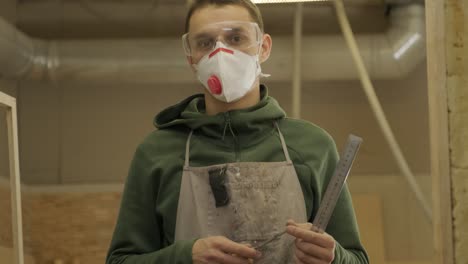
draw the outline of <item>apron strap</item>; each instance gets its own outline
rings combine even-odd
[[[191,130],[187,139],[186,145],[185,156],[185,163],[184,167],[187,168],[189,167],[189,161],[190,147],[190,143],[193,132],[193,130]]]
[[[287,147],[285,140],[282,133],[281,132],[278,124],[276,120],[274,123],[276,128],[277,128],[280,138],[281,141],[284,154],[288,163],[292,163]]]

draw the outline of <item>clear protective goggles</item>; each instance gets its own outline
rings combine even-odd
[[[252,55],[258,53],[258,48],[262,40],[263,33],[261,31],[257,23],[244,21],[224,21],[222,22],[212,23],[205,26],[192,32],[187,33],[182,36],[184,50],[186,55],[197,58],[201,58],[215,49],[218,41],[222,42],[227,48],[231,48]]]

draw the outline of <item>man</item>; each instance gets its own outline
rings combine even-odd
[[[289,119],[274,99],[268,96],[266,87],[259,82],[261,74],[260,64],[268,59],[272,45],[272,38],[263,32],[263,24],[259,10],[248,0],[195,0],[191,7],[186,20],[186,33],[182,38],[188,61],[204,88],[204,94],[194,95],[158,114],[154,121],[157,129],[147,137],[136,151],[125,186],[119,216],[107,258],[107,264],[206,263],[238,264],[243,263],[368,263],[368,258],[359,240],[358,230],[348,189],[344,189],[325,234],[311,232],[311,223],[338,160],[335,144],[326,132],[314,125],[300,120]]]

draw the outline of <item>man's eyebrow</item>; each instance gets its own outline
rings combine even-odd
[[[198,33],[194,33],[192,39],[196,40],[197,39],[205,38],[209,38],[213,37],[213,34],[211,34],[208,32],[200,32]],[[248,32],[248,30],[244,27],[237,27],[233,28],[229,27],[226,27],[222,29],[226,31],[228,30],[232,32],[238,33],[239,32]]]
[[[197,39],[204,38],[212,37],[212,35],[208,33],[204,32],[200,32],[202,33],[198,33],[193,36],[193,39]]]

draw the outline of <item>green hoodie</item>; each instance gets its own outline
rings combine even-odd
[[[276,120],[283,134],[303,191],[308,216],[311,223],[317,211],[325,189],[332,175],[338,159],[336,148],[332,138],[322,129],[305,121],[287,118],[275,99],[268,96],[266,87],[261,85],[261,101],[251,108],[230,111],[211,116],[205,114],[203,94],[194,95],[158,114],[155,119],[155,125],[158,129],[149,134],[136,150],[125,185],[116,226],[106,260],[106,264],[149,264],[192,263],[191,250],[195,240],[181,241],[174,242],[176,216],[187,137],[191,129],[195,131],[191,141],[190,166],[204,166],[239,161],[264,162],[285,161],[278,133],[273,124]],[[361,243],[349,192],[345,186],[326,231],[337,240],[334,263],[359,264],[368,263],[368,257]]]

